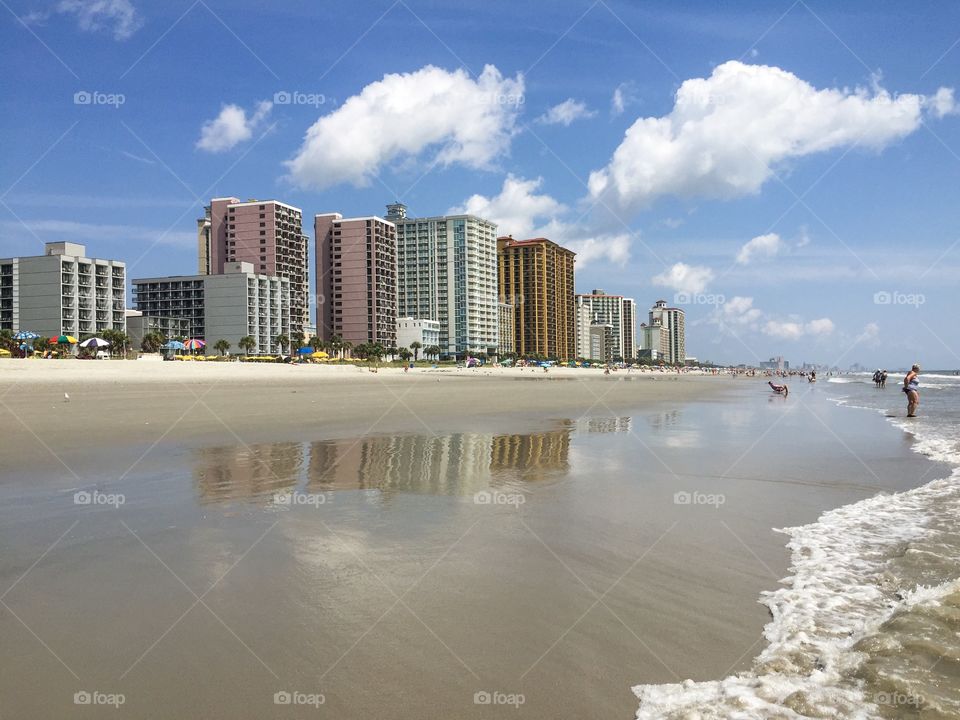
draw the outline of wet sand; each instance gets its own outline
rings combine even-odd
[[[390,717],[632,718],[636,708],[632,685],[720,677],[749,666],[769,615],[757,598],[786,574],[785,538],[771,529],[813,521],[822,511],[886,490],[909,488],[943,470],[910,453],[906,440],[879,417],[852,417],[809,387],[772,399],[757,380],[615,376],[578,380],[415,374],[298,375],[296,380],[270,372],[257,384],[201,377],[180,380],[99,377],[0,381],[5,439],[0,455],[0,637],[5,655],[0,682],[0,717]],[[124,694],[123,709],[73,705],[79,691]],[[287,691],[325,701],[319,707],[275,705],[274,694]],[[122,505],[75,505],[77,491],[123,497]],[[291,491],[303,504],[284,504]]]

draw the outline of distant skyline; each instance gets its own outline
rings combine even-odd
[[[960,106],[955,91],[960,63],[960,5],[817,1],[716,3],[490,2],[475,6],[414,0],[354,3],[180,1],[7,0],[0,28],[0,51],[8,67],[0,121],[4,150],[0,173],[0,256],[40,254],[43,241],[83,242],[91,255],[127,261],[129,277],[196,273],[196,220],[212,197],[278,199],[302,208],[308,235],[314,214],[384,215],[387,202],[403,201],[413,217],[466,211],[497,222],[502,235],[547,237],[578,252],[576,290],[583,294],[595,288],[637,299],[639,321],[658,298],[685,308],[688,354],[716,362],[756,364],[773,356],[832,365],[960,367],[960,328],[955,320],[960,272]]]

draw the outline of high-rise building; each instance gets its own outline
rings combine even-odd
[[[43,336],[56,336],[63,334],[79,337],[96,334],[108,329],[125,331],[126,290],[125,263],[120,261],[89,258],[84,245],[67,242],[47,242],[44,255],[0,259],[0,329],[33,331]]]
[[[338,212],[315,215],[317,286],[318,302],[317,333],[326,342],[337,336],[353,344],[378,343],[387,348],[395,346],[397,329],[397,246],[395,224],[378,217],[343,218]]]
[[[209,275],[152,277],[132,280],[136,310],[147,316],[179,319],[180,323],[186,321],[189,337],[206,340],[206,354],[216,354],[213,344],[222,339],[230,342],[234,352],[238,351],[240,338],[251,336],[256,344],[253,351],[257,353],[270,353],[278,351],[278,337],[285,336],[288,342],[279,349],[289,353],[291,334],[291,302],[290,281],[286,278],[255,273],[253,264],[244,262],[224,264],[222,273]]]
[[[667,346],[664,359],[668,363],[681,365],[685,363],[686,356],[685,347],[685,314],[682,309],[667,307],[666,301],[658,300],[649,313],[649,325],[654,325],[656,321],[665,329],[667,340]]]
[[[669,337],[659,318],[657,318],[649,325],[645,323],[640,324],[638,337],[639,341],[638,358],[654,361],[666,360],[669,350]]]
[[[499,355],[511,354],[516,352],[515,323],[515,314],[514,305],[507,303],[498,303],[498,351]]]
[[[301,209],[276,200],[250,200],[243,202],[236,197],[212,198],[203,218],[198,219],[198,274],[222,274],[227,263],[242,262],[251,263],[255,273],[289,279],[291,298],[291,333],[301,333],[310,322],[308,271],[308,237],[303,233]]]
[[[408,218],[403,203],[394,203],[387,206],[387,219],[396,224],[397,233],[398,283],[398,312],[401,317],[407,316],[437,320],[440,324],[440,344],[444,357],[483,353],[497,354],[499,343],[496,224],[471,215],[442,216],[423,218]]]
[[[545,238],[515,240],[511,237],[499,237],[497,243],[500,300],[514,304],[516,352],[521,356],[536,355],[563,360],[574,359],[577,350],[574,281],[575,253]]]
[[[608,324],[613,328],[609,348],[610,357],[615,360],[619,358],[629,362],[636,358],[635,319],[635,300],[618,295],[609,295],[598,289],[594,289],[591,294],[576,294],[577,343],[577,357],[601,359],[588,353],[590,346],[590,328],[594,323]]]

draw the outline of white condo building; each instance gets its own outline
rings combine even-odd
[[[428,355],[425,349],[440,345],[439,321],[407,317],[397,319],[396,340],[396,348],[401,349],[411,349],[412,342],[419,342],[421,347],[418,351],[419,357],[424,357]]]
[[[576,305],[577,339],[577,356],[586,359],[600,359],[619,358],[629,362],[636,360],[636,304],[634,299],[618,295],[609,295],[598,289],[594,289],[591,294],[579,294],[575,295]],[[593,325],[611,325],[609,344],[606,348],[606,357],[599,357],[592,354],[596,345],[596,340],[591,340],[591,329]]]
[[[398,285],[397,317],[413,317],[439,321],[440,345],[445,356],[479,353],[497,354],[499,335],[497,259],[497,228],[494,223],[469,215],[442,216],[425,218],[407,218],[404,204],[396,203],[387,206],[387,219],[396,225]]]
[[[661,325],[665,334],[664,361],[673,364],[684,364],[686,358],[685,345],[685,314],[682,309],[667,307],[666,301],[658,300],[649,313],[649,326]]]
[[[239,340],[246,335],[256,340],[255,353],[271,353],[277,350],[276,337],[283,335],[289,339],[291,332],[291,285],[288,278],[253,273],[253,264],[245,262],[231,262],[224,265],[222,274],[132,279],[136,310],[147,316],[187,319],[190,337],[206,340],[206,354],[216,354],[213,346],[220,338],[231,342],[231,352],[239,351]]]
[[[110,329],[126,331],[126,264],[120,261],[89,258],[84,245],[67,242],[47,242],[44,255],[0,259],[0,329],[33,331],[43,336],[71,335],[80,338]]]

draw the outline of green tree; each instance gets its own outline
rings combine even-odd
[[[346,357],[352,355],[351,351],[353,350],[354,346],[352,342],[348,341],[341,340],[340,343],[341,357]]]
[[[273,342],[275,346],[279,345],[281,353],[288,349],[290,341],[289,337],[282,333],[277,335]]]
[[[414,361],[418,360],[419,350],[424,346],[418,341],[413,341],[409,347],[413,351],[413,355]]]
[[[224,356],[231,346],[230,342],[224,339],[218,339],[214,345],[214,349],[218,351],[222,357]]]
[[[0,348],[6,349],[12,351],[18,347],[18,342],[14,338],[14,333],[8,329],[2,329],[0,332]]]
[[[323,350],[325,348],[326,344],[320,336],[315,335],[310,338],[309,343],[310,347],[316,352]]]
[[[440,346],[436,345],[432,345],[424,348],[425,355],[429,357],[433,357],[434,359],[438,359],[441,352]]]
[[[406,348],[400,348],[398,352],[400,358],[405,361],[409,360],[413,355],[411,351]]]
[[[256,348],[257,344],[256,340],[251,336],[248,335],[241,338],[238,342],[238,346],[245,355],[248,355]]]

